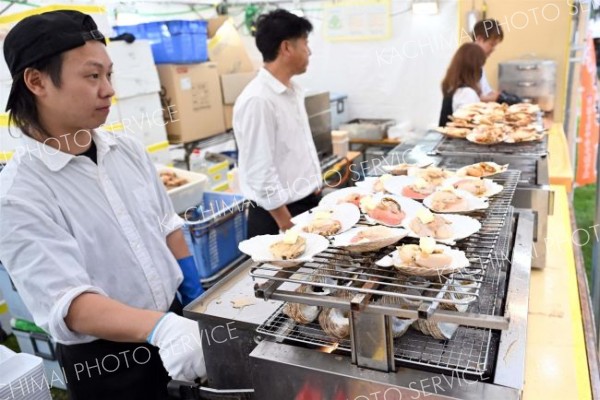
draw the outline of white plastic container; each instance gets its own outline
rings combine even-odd
[[[172,171],[179,177],[186,179],[188,183],[179,187],[168,190],[166,190],[173,204],[176,213],[180,214],[183,213],[191,207],[195,207],[202,202],[204,191],[207,190],[208,184],[208,177],[204,174],[189,171],[170,167],[159,166],[157,171]]]
[[[332,137],[333,153],[340,157],[346,157],[349,150],[349,135],[347,131],[332,131]]]
[[[388,129],[387,134],[388,138],[393,139],[399,139],[411,133],[413,128],[410,121],[402,121]]]
[[[41,358],[25,353],[15,353],[3,346],[0,346],[0,399],[23,400],[28,400],[32,399],[41,400],[51,400],[52,398],[48,385],[49,381],[45,376],[43,362]]]
[[[45,376],[47,384],[60,389],[66,390],[66,380],[63,373],[56,356],[56,344],[52,338],[45,334],[19,331],[15,329],[13,332],[18,342],[21,354],[29,356],[32,355],[36,358],[43,361],[43,368],[42,372]]]

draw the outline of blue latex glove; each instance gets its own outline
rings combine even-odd
[[[188,304],[202,294],[204,291],[201,285],[199,276],[193,256],[190,256],[185,258],[177,260],[183,274],[183,280],[178,289],[181,296],[183,306]]]

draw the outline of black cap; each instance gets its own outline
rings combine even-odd
[[[104,35],[97,29],[97,25],[91,16],[77,11],[67,10],[58,10],[30,16],[22,20],[11,29],[4,40],[4,56],[13,79],[31,65],[41,60],[84,45],[88,40],[97,40],[105,44]],[[9,96],[6,111],[10,109],[13,102],[13,95],[14,83]]]

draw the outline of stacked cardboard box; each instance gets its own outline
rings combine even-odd
[[[165,117],[170,119],[167,129],[169,140],[173,143],[191,142],[225,132],[224,122],[222,117],[223,113],[222,98],[219,81],[219,77],[216,64],[208,62],[199,64],[163,64],[157,65],[162,88],[161,93],[162,101],[165,106]]]
[[[208,51],[210,60],[217,63],[220,79],[220,83],[223,95],[223,117],[226,129],[232,129],[232,122],[233,106],[236,99],[248,83],[255,77],[256,73],[255,69],[247,53],[241,38],[234,25],[226,18],[220,17],[209,21],[208,38],[209,36]]]

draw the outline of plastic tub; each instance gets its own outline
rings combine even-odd
[[[211,192],[204,192],[202,205],[192,212],[188,212],[186,216],[186,226],[184,231],[188,245],[195,259],[200,278],[207,278],[217,273],[236,259],[242,254],[237,247],[239,243],[247,238],[247,216],[244,198],[240,195]]]
[[[180,214],[184,213],[189,209],[198,206],[203,200],[203,194],[207,187],[208,181],[208,177],[203,174],[175,168],[163,166],[158,166],[158,172],[169,171],[173,172],[179,177],[186,179],[188,183],[172,189],[166,190],[173,204],[176,213]]]
[[[350,140],[355,139],[376,140],[380,140],[386,137],[388,128],[395,124],[395,120],[387,119],[366,119],[358,118],[360,119],[355,119],[343,124],[339,128],[340,131],[348,131]]]

